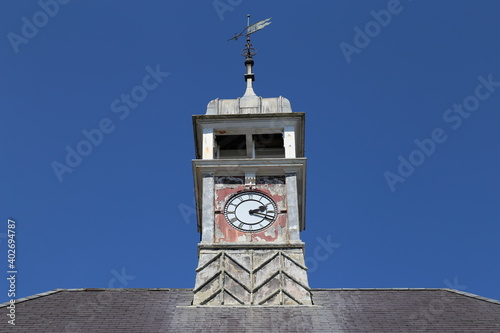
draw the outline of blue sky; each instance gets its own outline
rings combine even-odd
[[[194,214],[191,161],[194,151],[191,115],[205,113],[207,103],[214,98],[236,98],[244,94],[243,40],[228,42],[229,37],[243,29],[249,12],[253,22],[270,17],[273,23],[251,39],[259,54],[255,58],[255,92],[262,97],[286,96],[294,111],[306,112],[307,200],[307,228],[302,234],[312,288],[453,288],[500,300],[498,255],[500,251],[500,132],[499,3],[495,1],[298,1],[200,0],[166,1],[62,1],[4,1],[0,15],[1,50],[0,55],[0,148],[1,266],[6,273],[7,251],[7,218],[15,218],[17,225],[18,298],[58,288],[193,288],[199,239]],[[80,149],[88,156],[70,159],[71,167],[66,160],[68,151]],[[1,301],[8,301],[6,280],[0,286]],[[123,96],[133,92],[138,101],[125,101]],[[95,144],[85,145],[86,133],[93,136]],[[53,165],[66,166],[57,176]]]

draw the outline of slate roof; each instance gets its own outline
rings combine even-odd
[[[7,325],[6,308],[8,302],[1,305],[2,319],[0,323],[0,332],[86,332],[139,332],[143,333],[152,332],[267,332],[385,332],[500,332],[500,302],[466,293],[448,289],[312,289],[314,306],[221,306],[217,307],[201,306],[196,307],[190,306],[193,294],[191,289],[59,289],[18,300],[16,304],[16,326]]]

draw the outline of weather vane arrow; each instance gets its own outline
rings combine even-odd
[[[250,24],[249,19],[250,21],[250,15],[247,15],[248,19],[248,23],[246,28],[240,33],[235,35],[227,41],[233,40],[237,40],[239,37],[246,36],[248,37],[249,35],[254,33],[258,31],[271,24],[271,18],[266,19],[258,22],[251,25]]]

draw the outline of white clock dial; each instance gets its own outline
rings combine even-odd
[[[227,221],[235,228],[246,232],[254,232],[262,230],[268,227],[276,220],[277,214],[277,207],[274,201],[268,196],[262,193],[255,191],[247,191],[243,192],[240,192],[229,199],[225,206],[224,213]]]

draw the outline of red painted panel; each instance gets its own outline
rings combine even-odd
[[[271,197],[277,204],[278,211],[286,210],[287,208],[285,197],[285,184],[260,184],[256,186],[249,186],[230,184],[216,184],[215,189],[215,209],[220,212],[215,214],[215,237],[214,242],[221,243],[232,242],[230,243],[245,242],[287,242],[289,238],[286,213],[279,213],[276,221],[269,227],[263,231],[252,233],[243,232],[238,230],[233,227],[226,221],[223,210],[226,203],[233,194],[245,190],[255,190],[260,191]]]

